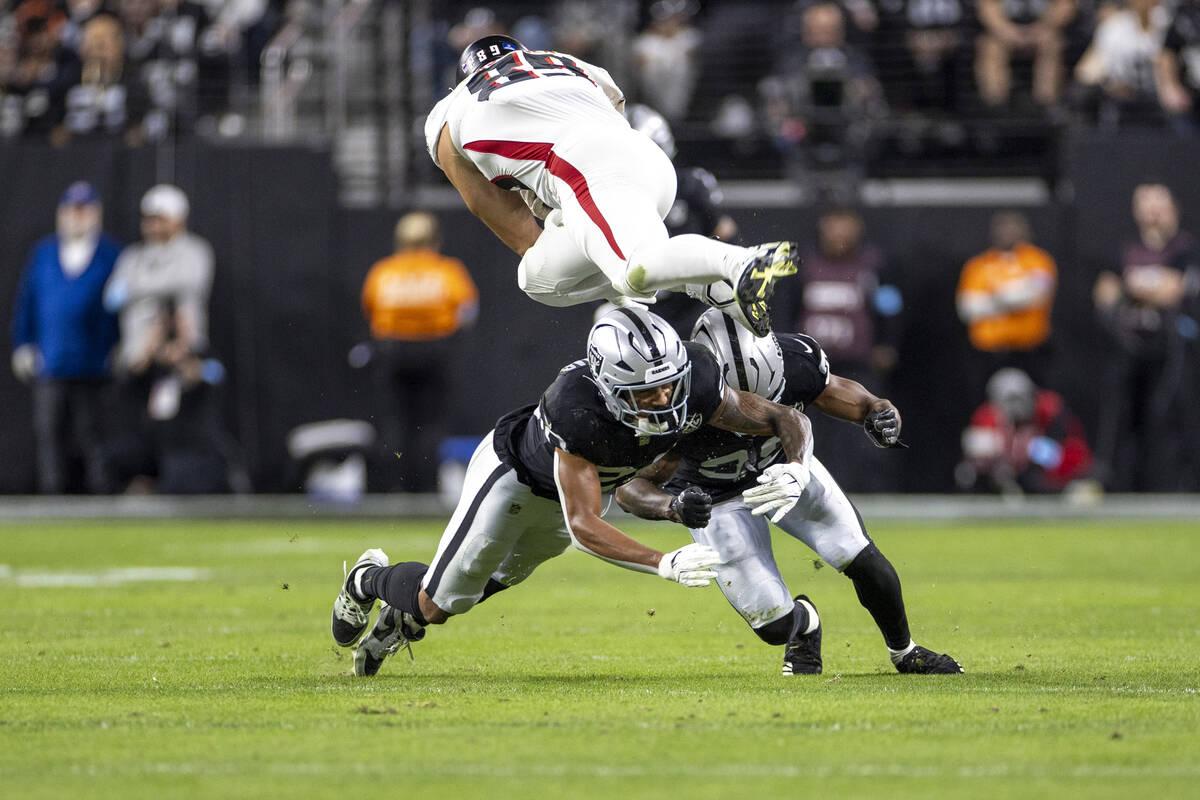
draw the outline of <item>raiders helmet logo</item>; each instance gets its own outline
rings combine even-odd
[[[686,434],[690,433],[698,429],[703,423],[702,415],[698,412],[689,415],[681,429],[681,433]]]
[[[590,370],[593,375],[599,375],[603,361],[603,357],[598,348],[594,345],[589,348],[588,357],[588,361]]]

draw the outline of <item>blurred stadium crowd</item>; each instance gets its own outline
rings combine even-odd
[[[1060,144],[1076,130],[1146,131],[1194,139],[1200,131],[1200,0],[749,0],[604,0],[510,1],[489,7],[474,2],[262,0],[2,0],[0,7],[0,142],[70,143],[105,138],[132,146],[167,144],[184,137],[281,141],[317,134],[342,154],[356,112],[366,108],[389,148],[398,129],[401,157],[370,143],[366,149],[402,170],[401,192],[378,195],[408,209],[407,190],[442,182],[417,135],[425,112],[450,89],[461,48],[487,33],[510,33],[530,48],[562,50],[609,69],[632,103],[657,112],[682,178],[692,167],[691,232],[735,239],[738,225],[721,208],[718,181],[787,179],[821,202],[816,236],[806,236],[805,272],[779,295],[774,313],[780,330],[806,330],[821,340],[843,373],[886,393],[907,309],[888,256],[873,245],[855,201],[863,178],[903,176],[1054,177]],[[1131,210],[1138,233],[1095,281],[1091,306],[1114,347],[1104,375],[1102,413],[1090,431],[1080,424],[1050,369],[1050,317],[1059,280],[1054,254],[1034,246],[1028,218],[1007,211],[992,218],[991,240],[957,275],[955,306],[971,345],[961,406],[973,408],[953,479],[963,491],[1058,492],[1082,479],[1111,490],[1196,491],[1200,486],[1200,418],[1194,405],[1200,290],[1199,252],[1168,184],[1156,179],[1110,204]],[[851,462],[868,446],[859,433],[832,426],[817,431]],[[846,480],[851,491],[891,491],[897,479],[884,468]],[[205,405],[197,438],[211,441],[220,428]],[[148,378],[130,406],[142,413],[156,384]],[[211,365],[200,345],[188,351],[189,366]],[[215,485],[235,490],[249,479],[222,475]],[[850,472],[833,453],[821,457],[842,475]],[[185,457],[177,472],[192,478],[201,473]],[[305,102],[314,85],[321,102]],[[675,323],[686,337],[690,318]]]
[[[467,43],[490,32],[510,32],[532,49],[557,49],[606,66],[631,98],[659,110],[672,125],[685,162],[709,165],[721,177],[809,176],[831,170],[846,174],[964,170],[969,174],[1045,171],[1057,138],[1074,126],[1159,128],[1194,137],[1200,129],[1200,4],[1189,0],[760,0],[729,2],[690,0],[515,0],[491,7],[461,2],[316,2],[312,0],[6,0],[0,7],[0,137],[45,138],[60,145],[74,137],[119,136],[133,143],[188,132],[232,136],[259,130],[265,52],[293,59],[288,77],[328,74],[397,38],[416,115],[449,88],[458,54]],[[324,55],[299,59],[305,41]],[[402,16],[388,29],[388,6]],[[350,81],[370,81],[369,69]]]

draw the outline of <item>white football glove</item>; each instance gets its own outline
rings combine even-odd
[[[716,572],[712,568],[723,563],[719,553],[709,545],[693,543],[664,554],[659,563],[658,572],[663,579],[677,582],[684,586],[691,587],[707,586],[716,576]]]
[[[23,344],[14,350],[11,357],[11,366],[14,376],[22,382],[28,383],[34,379],[42,369],[42,358],[40,348],[33,344]]]
[[[743,500],[751,509],[752,515],[762,515],[774,512],[770,518],[771,522],[778,523],[795,505],[803,493],[810,479],[810,469],[807,465],[797,462],[788,462],[768,467],[757,479],[760,485],[743,491]]]

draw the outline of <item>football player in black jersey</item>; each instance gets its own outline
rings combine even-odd
[[[829,564],[852,579],[859,598],[879,626],[896,668],[903,673],[957,673],[963,670],[953,658],[916,645],[911,638],[899,579],[892,565],[868,537],[856,509],[818,459],[810,460],[810,476],[799,498],[779,496],[773,474],[788,468],[778,442],[768,436],[747,437],[708,426],[680,440],[675,448],[617,491],[616,500],[627,511],[648,519],[677,519],[670,510],[689,502],[700,521],[704,521],[705,500],[711,498],[710,522],[689,526],[695,541],[715,547],[722,563],[716,567],[720,589],[760,637],[771,645],[785,645],[783,674],[817,674],[822,671],[820,626],[811,602],[803,594],[793,600],[774,560],[766,515],[785,532],[805,543]],[[900,414],[890,401],[874,396],[859,383],[832,374],[819,342],[803,334],[778,334],[760,338],[741,332],[713,309],[701,316],[691,338],[713,351],[728,382],[736,389],[752,392],[801,411],[812,405],[833,417],[862,425],[873,442],[881,447],[900,447]]]
[[[339,646],[355,645],[355,674],[375,675],[386,656],[424,636],[425,627],[463,613],[488,596],[522,581],[541,563],[562,553],[570,544],[617,565],[691,586],[708,585],[720,560],[712,546],[695,542],[665,554],[631,539],[602,519],[603,494],[612,491],[705,424],[750,435],[777,437],[780,466],[800,469],[811,452],[808,418],[796,410],[729,387],[715,358],[703,346],[683,341],[665,321],[636,304],[602,316],[589,333],[587,359],[565,366],[537,403],[504,415],[476,450],[467,469],[462,495],[430,564],[408,562],[390,566],[382,549],[367,550],[346,576],[333,607],[332,633]],[[699,522],[682,504],[666,512],[671,519]],[[374,627],[363,637],[375,599],[384,601]]]

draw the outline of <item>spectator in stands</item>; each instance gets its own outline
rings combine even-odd
[[[208,347],[208,304],[214,272],[213,252],[207,241],[186,229],[190,205],[185,194],[176,186],[160,184],[147,191],[140,203],[142,240],[123,251],[104,293],[105,306],[120,313],[121,339],[115,365],[121,378],[123,429],[113,446],[113,460],[122,482],[137,490],[151,489],[164,494],[191,494],[229,491],[224,436],[211,386],[221,375],[206,358]]]
[[[570,54],[591,63],[608,66],[614,79],[621,87],[628,83],[623,63],[628,59],[628,52],[624,46],[614,52],[613,45],[627,40],[629,23],[624,20],[625,15],[622,0],[556,0],[551,16],[553,28],[554,50]]]
[[[902,296],[891,280],[883,252],[864,239],[864,223],[858,211],[848,207],[833,207],[820,214],[817,226],[817,246],[805,252],[797,280],[781,282],[776,292],[773,317],[779,330],[803,332],[817,339],[830,359],[832,371],[863,384],[882,397],[887,392],[887,381],[896,363]],[[812,421],[818,455],[824,463],[842,466],[839,480],[848,491],[882,491],[895,487],[888,466],[874,456],[874,446],[854,428],[815,416]],[[862,463],[872,463],[870,471],[858,468]]]
[[[126,55],[126,72],[130,80],[144,86],[151,105],[143,121],[143,128],[146,138],[152,141],[160,140],[175,129],[191,130],[197,118],[198,40],[209,19],[204,8],[193,3],[170,0],[118,0],[117,6],[123,26]],[[223,67],[227,78],[228,63]]]
[[[1098,476],[1111,491],[1194,491],[1200,488],[1196,459],[1200,421],[1192,392],[1200,317],[1200,250],[1193,235],[1180,229],[1179,210],[1169,187],[1158,183],[1144,183],[1134,189],[1132,211],[1140,236],[1123,246],[1119,272],[1103,271],[1094,286],[1093,298],[1101,320],[1112,338],[1111,363],[1101,396],[1105,399],[1097,441]]]
[[[1086,476],[1091,464],[1091,453],[1081,424],[1057,393],[1037,387],[1025,372],[1014,368],[1004,368],[996,372],[987,383],[987,401],[975,411],[962,437],[963,459],[955,470],[956,481],[961,489],[1012,494],[1060,492],[1072,482]]]
[[[81,44],[83,25],[103,9],[103,0],[68,0],[65,4],[66,18],[61,33],[61,42],[63,46],[78,55]]]
[[[956,295],[957,314],[967,326],[973,354],[969,375],[970,398],[981,397],[987,377],[1001,367],[1019,367],[1031,376],[1036,383],[1043,384],[1049,379],[1051,313],[1057,282],[1057,268],[1052,255],[1032,244],[1029,222],[1024,214],[1014,211],[1000,211],[993,215],[991,222],[991,247],[966,262],[961,273]]]
[[[700,44],[700,33],[691,23],[691,18],[699,8],[695,0],[658,0],[650,6],[650,24],[633,42],[633,58],[635,81],[640,97],[645,103],[654,108],[670,123],[677,123],[685,117],[698,76],[697,52]]]
[[[882,92],[865,52],[846,43],[843,13],[835,3],[826,0],[804,8],[799,42],[785,42],[773,74],[759,85],[765,101],[767,126],[779,148],[789,157],[789,166],[794,177],[827,181],[833,191],[848,194],[863,170],[866,150],[874,125],[884,112]]]
[[[1173,128],[1181,134],[1192,137],[1200,136],[1200,0],[1185,0],[1176,10],[1156,62],[1156,77],[1159,101]]]
[[[33,138],[44,138],[62,118],[64,111],[64,97],[68,87],[78,80],[80,67],[74,52],[60,45],[60,35],[63,28],[63,16],[48,2],[41,0],[27,0],[18,6],[13,15],[15,31],[7,50],[10,66],[6,69],[0,64],[0,136],[12,137],[22,135]]]
[[[1080,101],[1086,114],[1098,125],[1110,129],[1125,125],[1141,125],[1156,126],[1164,122],[1155,81],[1156,66],[1169,21],[1167,12],[1157,0],[1128,0],[1128,6],[1106,16],[1097,26],[1092,41],[1075,68],[1075,78],[1081,89]]]
[[[889,103],[900,111],[917,111],[926,116],[952,116],[959,106],[966,39],[964,35],[968,13],[962,0],[880,0],[880,20],[873,39],[872,56]]]
[[[122,28],[119,20],[110,14],[101,12],[84,24],[80,48],[82,65],[80,80],[66,91],[65,116],[50,134],[51,143],[62,146],[75,137],[121,137],[130,145],[140,144],[146,138],[142,123],[150,108],[144,85],[127,72]]]
[[[379,412],[375,416],[380,431],[381,463],[377,465],[385,489],[427,492],[436,488],[438,443],[447,436],[448,384],[456,366],[454,360],[459,341],[457,333],[474,322],[478,308],[478,291],[465,266],[458,260],[441,255],[437,220],[429,213],[415,212],[402,216],[395,228],[395,253],[371,266],[361,292],[362,307],[372,335],[372,355]]]
[[[21,279],[12,320],[12,370],[17,377],[33,386],[33,426],[36,443],[37,483],[40,493],[55,494],[78,488],[71,469],[76,456],[83,461],[83,487],[93,493],[110,491],[110,479],[102,442],[103,392],[109,377],[109,354],[117,339],[117,320],[102,307],[102,292],[120,252],[120,244],[102,231],[102,206],[96,190],[86,182],[73,183],[61,197],[57,211],[56,234],[42,239],[34,246]]]
[[[1064,51],[1066,44],[1065,30],[1076,14],[1075,0],[977,0],[977,15],[982,29],[976,41],[975,71],[978,90],[983,103],[992,109],[1004,106],[1010,101],[1013,79],[1013,63],[1015,59],[1032,59],[1032,95],[1035,102],[1044,108],[1057,108],[1061,95],[1065,68]]]

